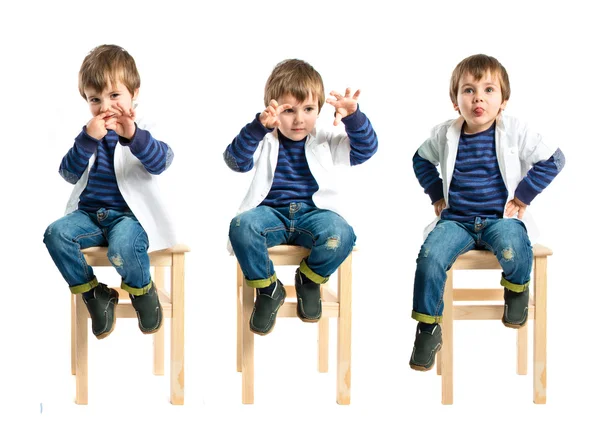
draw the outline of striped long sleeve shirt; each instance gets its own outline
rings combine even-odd
[[[87,168],[92,155],[96,152],[96,158],[90,170],[87,185],[80,197],[78,208],[88,212],[95,212],[101,208],[123,211],[128,210],[127,204],[119,191],[114,170],[114,153],[117,142],[124,146],[128,146],[133,155],[137,157],[149,173],[158,175],[171,165],[173,153],[170,147],[166,144],[153,138],[148,131],[137,128],[133,138],[129,140],[118,136],[114,131],[110,130],[102,140],[97,140],[87,134],[84,126],[82,131],[75,139],[75,143],[62,160],[59,171],[62,177],[71,184],[76,184]]]

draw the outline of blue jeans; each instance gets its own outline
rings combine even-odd
[[[412,317],[420,322],[432,323],[441,321],[443,310],[443,293],[448,272],[458,256],[473,249],[484,249],[493,252],[497,258],[503,271],[501,285],[515,292],[524,291],[529,284],[533,258],[532,248],[524,224],[518,219],[483,219],[476,217],[473,223],[464,223],[448,220],[440,220],[424,242],[418,255],[414,286],[413,307]]]
[[[292,203],[288,206],[276,208],[265,206],[259,206],[236,216],[230,223],[229,239],[248,285],[255,288],[264,288],[277,280],[273,264],[268,255],[267,249],[274,246],[285,244],[302,246],[311,250],[309,256],[301,262],[300,269],[311,281],[324,284],[351,252],[356,239],[352,227],[340,216],[335,212],[321,209],[302,203]]]
[[[108,259],[122,278],[121,288],[134,295],[140,295],[149,291],[151,284],[149,257],[147,252],[149,244],[147,235],[133,213],[108,210],[102,208],[95,213],[89,213],[81,210],[77,210],[52,223],[45,231],[44,242],[54,262],[74,294],[83,293],[95,287],[98,283],[92,269],[87,263],[80,249],[96,246],[108,246]]]

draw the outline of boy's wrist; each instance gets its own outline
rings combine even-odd
[[[141,129],[136,125],[136,129],[132,138],[128,139],[120,136],[119,139],[119,143],[124,146],[128,146],[133,154],[140,153],[145,149],[149,143],[151,138],[150,132],[146,130]]]
[[[349,127],[353,129],[357,129],[361,127],[365,123],[367,119],[365,114],[360,110],[357,103],[357,109],[352,113],[342,118],[342,122],[345,127]]]
[[[443,180],[439,179],[431,185],[425,192],[426,193],[427,193],[431,200],[431,203],[434,204],[439,200],[444,198],[443,189]]]
[[[135,139],[138,132],[138,129],[137,124],[134,124],[134,128],[133,133],[130,138],[123,136],[119,135],[119,142],[121,145],[125,145],[129,146],[133,144]]]
[[[257,113],[254,120],[248,125],[247,129],[252,136],[256,137],[257,140],[261,140],[268,133],[270,133],[275,129],[266,127],[261,123],[259,118],[261,113]]]
[[[97,148],[98,144],[100,141],[87,133],[87,126],[83,126],[83,128],[79,135],[75,139],[76,145],[81,148],[86,152],[92,154]]]
[[[532,201],[538,194],[538,192],[526,182],[522,181],[517,187],[515,191],[514,197],[516,198],[526,205],[530,205]]]

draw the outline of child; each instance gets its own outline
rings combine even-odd
[[[137,314],[140,330],[144,333],[154,333],[161,327],[163,316],[156,288],[151,280],[148,250],[163,249],[174,245],[174,237],[169,219],[160,202],[155,177],[170,166],[174,154],[168,145],[155,139],[136,119],[135,100],[139,93],[140,79],[134,59],[122,48],[114,45],[102,45],[92,50],[85,58],[79,72],[79,92],[89,105],[92,117],[75,139],[75,143],[62,160],[59,172],[64,179],[75,186],[66,210],[66,215],[50,225],[45,232],[44,241],[53,260],[74,294],[81,294],[90,314],[94,335],[99,339],[107,337],[113,330],[115,323],[115,306],[118,302],[118,293],[98,281],[80,250],[94,246],[108,246],[108,258],[122,278],[121,288],[128,291]]]
[[[334,92],[330,94],[336,98],[325,101],[336,107],[334,125],[344,122],[346,134],[332,134],[316,128],[316,121],[325,100],[322,78],[312,66],[302,60],[284,60],[276,66],[266,82],[264,98],[266,109],[256,115],[254,120],[243,128],[224,153],[225,162],[233,171],[246,172],[255,167],[254,179],[236,217],[231,221],[229,233],[230,243],[249,286],[258,289],[253,312],[250,319],[250,330],[259,335],[266,335],[273,329],[277,312],[286,297],[285,289],[277,277],[267,251],[269,247],[284,244],[299,245],[311,249],[309,256],[303,260],[295,275],[298,317],[305,322],[317,322],[321,316],[320,284],[325,283],[352,250],[356,239],[352,227],[342,218],[336,205],[337,191],[332,178],[333,165],[351,166],[363,163],[377,151],[377,137],[369,121],[358,106],[359,89],[352,96],[349,87],[344,95]]]
[[[460,117],[434,127],[430,138],[424,142],[413,157],[413,167],[419,182],[431,199],[437,218],[418,255],[414,286],[413,317],[418,323],[414,346],[409,366],[416,370],[430,370],[434,363],[435,355],[442,345],[441,321],[443,312],[443,295],[446,273],[458,256],[472,249],[487,249],[495,254],[503,270],[501,284],[504,288],[505,307],[502,321],[507,327],[516,328],[525,325],[528,316],[529,284],[532,265],[532,250],[528,234],[533,228],[525,213],[532,200],[551,182],[564,166],[564,156],[560,149],[545,142],[541,136],[529,130],[523,122],[502,114],[510,95],[510,86],[506,70],[495,58],[479,54],[467,58],[458,64],[452,75],[450,87],[451,100]],[[442,176],[441,180],[436,167],[439,163]]]

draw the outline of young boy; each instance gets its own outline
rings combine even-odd
[[[79,92],[89,105],[92,117],[76,138],[73,146],[64,157],[58,171],[64,179],[75,186],[67,206],[66,215],[50,225],[45,232],[44,241],[53,260],[74,294],[81,294],[90,314],[94,335],[99,339],[107,337],[113,330],[115,323],[115,306],[118,302],[118,293],[99,282],[82,254],[81,249],[96,246],[108,246],[108,258],[122,278],[121,288],[128,291],[137,314],[140,330],[144,333],[154,333],[161,327],[163,316],[156,288],[151,280],[148,251],[170,247],[175,244],[171,224],[159,198],[155,177],[170,166],[174,154],[168,145],[155,139],[136,119],[135,101],[140,87],[140,79],[134,59],[122,48],[114,45],[102,45],[92,50],[85,58],[79,72]]]
[[[458,64],[451,77],[450,96],[455,109],[461,116],[437,126],[413,157],[414,171],[421,185],[430,197],[437,217],[418,255],[414,286],[413,317],[418,323],[413,351],[410,360],[410,367],[416,370],[430,370],[434,363],[435,355],[442,345],[441,321],[443,312],[443,292],[447,272],[459,255],[473,249],[487,249],[495,254],[503,270],[501,284],[504,288],[505,307],[502,321],[507,327],[516,328],[525,325],[528,316],[529,284],[532,265],[532,250],[528,233],[534,229],[525,212],[532,200],[551,182],[564,166],[564,156],[560,149],[547,143],[523,123],[502,113],[510,96],[509,78],[505,69],[495,58],[479,54],[467,58]],[[441,180],[436,167],[439,163],[442,176]]]
[[[312,66],[302,60],[284,60],[276,66],[266,82],[264,98],[266,109],[257,115],[254,120],[243,128],[224,153],[225,162],[233,171],[246,172],[255,167],[255,176],[236,216],[231,222],[229,233],[230,243],[249,286],[258,289],[253,312],[250,319],[250,330],[257,334],[266,335],[273,329],[277,312],[286,297],[285,289],[277,277],[267,251],[269,247],[284,244],[299,245],[311,249],[309,256],[303,260],[295,275],[298,317],[305,322],[317,322],[321,316],[320,284],[325,283],[353,249],[356,238],[352,228],[339,214],[336,205],[337,191],[331,175],[334,165],[350,166],[360,164],[369,159],[377,150],[377,137],[369,121],[358,106],[359,89],[352,96],[349,87],[344,95],[334,92],[330,94],[336,98],[325,101],[336,108],[334,125],[344,122],[346,134],[332,134],[316,128],[316,121],[325,100],[322,78]]]

